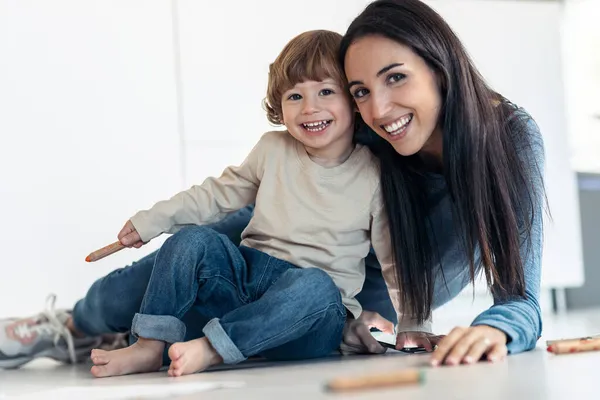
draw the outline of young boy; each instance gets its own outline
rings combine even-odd
[[[379,190],[379,173],[375,159],[368,149],[353,142],[354,113],[344,76],[336,60],[341,35],[326,31],[312,31],[301,34],[289,42],[271,66],[265,104],[269,121],[286,126],[287,130],[265,133],[240,167],[228,167],[220,178],[213,178],[133,216],[119,235],[122,241],[137,247],[163,233],[174,233],[159,251],[140,312],[133,319],[132,332],[139,340],[128,348],[112,351],[94,350],[92,373],[98,377],[155,371],[160,368],[165,344],[169,342],[170,376],[196,373],[218,363],[236,363],[257,354],[273,359],[296,359],[326,356],[339,347],[347,312],[358,318],[362,310],[355,296],[361,290],[364,280],[364,260],[372,245],[383,268],[389,268],[392,262],[387,223]],[[243,233],[241,246],[237,247],[226,237],[202,226],[219,220],[229,213],[255,202],[254,216]],[[199,306],[210,320],[203,330],[205,337],[184,343],[185,325],[179,319],[194,305]]]

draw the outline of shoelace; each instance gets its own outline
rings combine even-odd
[[[69,329],[60,320],[55,309],[56,296],[55,294],[51,294],[47,297],[45,310],[36,317],[36,321],[41,323],[31,326],[24,324],[20,325],[15,328],[14,333],[21,338],[27,338],[31,337],[33,333],[45,333],[49,335],[54,335],[53,340],[54,345],[57,346],[61,338],[64,339],[67,345],[67,350],[72,363],[76,363],[76,356],[73,337]],[[40,322],[45,320],[46,322]]]

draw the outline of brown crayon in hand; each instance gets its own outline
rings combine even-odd
[[[326,386],[327,390],[334,392],[340,392],[353,391],[391,387],[418,384],[423,382],[425,377],[423,372],[415,369],[407,369],[393,372],[369,375],[362,376],[337,378],[330,381]]]
[[[127,247],[120,243],[120,240],[93,252],[88,255],[85,260],[87,262],[92,262],[97,261],[107,256],[117,252]]]

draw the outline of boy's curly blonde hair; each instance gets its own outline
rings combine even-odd
[[[338,62],[338,52],[342,36],[335,32],[324,30],[316,30],[302,33],[291,40],[284,48],[274,62],[270,65],[267,91],[267,95],[263,102],[264,107],[267,113],[267,118],[273,125],[282,125],[282,94],[299,83],[309,80],[320,81],[327,79],[333,79],[345,90],[347,83],[344,72]]]

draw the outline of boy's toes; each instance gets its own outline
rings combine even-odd
[[[98,378],[110,376],[110,374],[107,367],[103,365],[95,365],[90,370],[93,376]]]
[[[98,349],[94,349],[91,353],[90,358],[94,364],[98,364],[102,365],[107,364],[109,360],[108,359],[107,352],[103,350]]]
[[[182,354],[182,352],[180,348],[179,343],[174,343],[176,344],[171,345],[168,352],[169,358],[173,361],[179,360]]]

